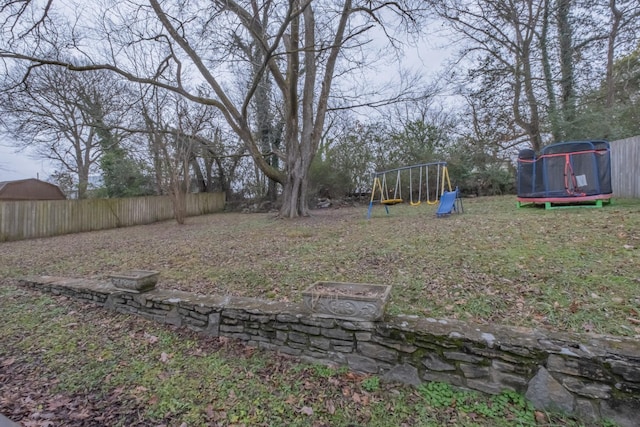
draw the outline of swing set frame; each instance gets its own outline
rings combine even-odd
[[[446,162],[433,162],[411,165],[372,173],[373,182],[370,201],[367,218],[370,218],[374,202],[378,202],[385,207],[386,213],[389,214],[388,206],[404,203],[402,196],[402,173],[408,170],[409,180],[409,204],[412,206],[417,206],[421,204],[422,200],[423,177],[424,177],[425,197],[425,203],[429,205],[434,205],[438,203],[440,197],[445,191],[445,184],[447,184],[448,191],[452,191],[452,188],[449,176]],[[437,167],[436,178],[436,190],[434,199],[430,201],[429,174],[429,168]],[[419,174],[418,183],[418,196],[415,202],[413,198],[413,171],[417,169]],[[387,176],[395,174],[395,182],[392,197],[389,188]],[[375,198],[378,190],[380,194],[379,198]]]

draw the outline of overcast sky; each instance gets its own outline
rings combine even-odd
[[[15,149],[0,145],[0,181],[21,180],[19,179],[36,178],[46,180],[52,171],[52,169],[46,160],[37,160],[25,153],[14,153]]]
[[[5,141],[0,140],[0,181],[6,181],[33,178],[38,178],[46,181],[54,169],[48,160],[39,159],[25,151],[18,152]],[[432,79],[441,68],[450,54],[447,37],[431,33],[419,46],[408,46],[402,59],[403,66],[409,66],[409,68],[421,70],[427,79]],[[397,66],[389,63],[391,69]]]

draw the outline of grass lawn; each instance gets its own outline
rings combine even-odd
[[[510,426],[581,426],[576,420],[535,411],[519,394],[505,393],[490,397],[466,391],[455,391],[446,384],[430,383],[417,388],[381,383],[377,376],[365,376],[319,365],[308,365],[284,356],[247,347],[228,339],[203,337],[186,330],[157,324],[138,317],[116,314],[96,306],[21,289],[6,282],[0,289],[0,412],[26,427],[81,426],[248,426],[374,427],[467,426],[483,427]]]
[[[619,200],[604,209],[516,209],[514,197],[465,199],[465,214],[436,219],[434,206],[393,206],[389,217],[377,206],[371,220],[366,220],[366,206],[316,211],[312,218],[284,221],[267,214],[224,214],[190,218],[183,227],[171,222],[151,225],[0,244],[0,412],[29,426],[87,425],[248,426],[415,426],[580,425],[574,421],[534,411],[518,395],[504,394],[490,398],[452,389],[436,382],[414,389],[380,383],[379,378],[299,363],[288,358],[251,349],[225,339],[202,338],[191,333],[61,298],[38,294],[14,286],[14,279],[30,274],[104,278],[110,272],[133,268],[161,270],[160,287],[207,293],[228,294],[283,300],[298,300],[300,291],[316,280],[365,282],[393,284],[390,312],[566,330],[640,336],[640,200]]]
[[[76,277],[105,277],[108,273],[124,269],[153,269],[162,271],[159,286],[203,293],[248,296],[280,300],[299,300],[299,292],[317,280],[393,284],[390,312],[575,331],[632,336],[640,335],[640,296],[637,291],[640,281],[640,200],[615,200],[613,205],[598,209],[565,209],[548,211],[536,208],[516,208],[514,196],[465,199],[465,214],[435,219],[435,206],[392,206],[388,217],[381,206],[374,207],[372,219],[366,220],[366,206],[316,211],[312,217],[291,221],[274,219],[273,215],[229,213],[190,218],[183,227],[173,222],[0,244],[0,279],[34,274]]]

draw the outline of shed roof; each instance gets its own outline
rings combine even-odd
[[[9,181],[0,181],[0,200],[62,200],[67,199],[65,195],[57,185],[32,178],[28,179]]]

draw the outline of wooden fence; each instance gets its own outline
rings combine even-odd
[[[611,148],[612,187],[614,196],[621,197],[640,198],[640,136],[637,136],[629,138],[610,142]]]
[[[174,218],[172,203],[168,196],[149,196],[134,198],[43,201],[8,201],[0,202],[0,242],[50,236],[80,232],[146,224]],[[187,216],[195,216],[218,212],[224,209],[225,201],[225,193],[197,193],[186,196]]]

